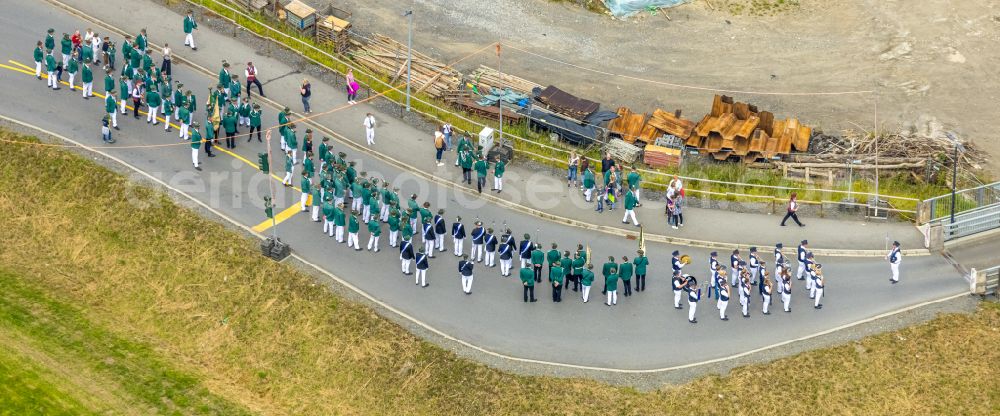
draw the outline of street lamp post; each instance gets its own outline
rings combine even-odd
[[[962,148],[961,142],[960,142],[951,131],[945,133],[947,137],[951,140],[954,145],[953,164],[953,174],[951,200],[950,221],[953,225],[955,222],[956,200],[957,178],[957,173],[959,161],[959,153]]]
[[[411,109],[410,101],[411,89],[411,75],[412,53],[412,34],[413,10],[406,10],[403,15],[408,18],[408,44],[407,67],[406,99],[406,110],[408,113]]]

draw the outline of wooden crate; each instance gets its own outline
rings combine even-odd
[[[286,20],[287,24],[303,32],[309,31],[314,29],[316,23],[317,13],[315,9],[304,3],[298,0],[293,0],[286,4],[283,8],[285,12]]]
[[[341,19],[335,16],[326,16],[318,21],[316,28],[316,36],[317,42],[333,45],[336,52],[343,53],[349,44],[349,31],[351,24],[348,20]]]

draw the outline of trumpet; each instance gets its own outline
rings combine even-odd
[[[681,255],[679,259],[680,263],[684,265],[690,264],[691,260],[690,256],[686,254],[682,255]]]

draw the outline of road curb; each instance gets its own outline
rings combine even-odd
[[[499,206],[557,223],[587,230],[597,231],[606,234],[631,240],[636,240],[639,233],[612,226],[598,225],[546,212],[538,209],[508,201],[493,195],[476,193],[454,181],[439,178],[407,163],[360,145],[337,132],[311,120],[302,122],[360,153],[376,157],[401,169],[430,182],[457,190],[471,196],[480,198]],[[758,244],[749,244],[718,242],[668,236],[668,235],[644,232],[643,236],[647,242],[655,242],[688,247],[724,250],[745,249],[752,246],[761,247],[772,247],[774,243]],[[810,248],[816,256],[837,257],[884,257],[888,250],[865,250]],[[57,0],[45,0],[49,3],[82,19],[92,21],[123,35],[130,33]],[[184,63],[194,69],[212,77],[215,73],[174,52],[173,59]],[[926,249],[902,249],[903,256],[926,256],[932,253]],[[279,111],[286,106],[265,97],[257,98]],[[269,42],[274,42],[280,47],[288,49],[285,45],[244,29],[248,33]],[[325,71],[330,71],[325,66],[292,50],[296,54],[318,65]],[[212,12],[218,18],[242,28],[238,23]],[[159,46],[155,43],[149,42],[149,46]]]

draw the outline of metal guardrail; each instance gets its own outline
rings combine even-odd
[[[939,219],[944,229],[944,240],[947,241],[995,229],[1000,227],[1000,203],[982,207],[955,215],[955,223],[946,218]]]
[[[1000,203],[1000,182],[992,183],[976,187],[960,190],[956,192],[955,214],[972,210],[989,205]],[[951,213],[951,193],[924,200],[924,204],[929,213],[928,222],[950,217]]]
[[[251,22],[255,25],[265,29],[277,37],[287,40],[351,69],[358,75],[363,75],[386,89],[402,93],[402,88],[389,84],[359,65],[354,64],[343,58],[317,47],[279,29],[274,27],[250,14],[234,8],[224,0],[184,0],[190,4],[209,11],[238,26],[242,26],[230,17],[219,14],[208,7],[206,3],[218,5],[234,15]],[[802,192],[813,192],[825,194],[827,199],[834,200],[838,196],[862,196],[867,198],[887,200],[894,205],[913,202],[920,203],[919,199],[885,194],[842,190],[734,182],[676,175],[645,169],[637,169],[640,173],[666,181],[677,176],[688,184],[694,182],[739,187],[743,189],[766,189],[774,191]],[[570,150],[552,146],[544,143],[515,135],[508,132],[503,135],[514,140],[529,143],[557,153],[561,157],[554,157],[523,150],[514,150],[533,158],[552,162],[561,166],[566,165]],[[436,112],[458,118],[478,128],[487,127],[495,128],[497,126],[487,125],[413,95],[411,100],[427,106]],[[445,123],[435,114],[412,108],[413,111],[439,123]],[[303,55],[306,59],[335,73],[340,72],[313,58]],[[251,34],[282,44],[279,40],[264,34],[256,33],[251,30]],[[909,214],[916,214],[915,210],[895,209],[891,211]],[[403,102],[383,94],[385,99],[403,106]],[[479,132],[468,132],[474,135]]]
[[[990,268],[981,270],[972,269],[970,272],[970,285],[971,293],[984,296],[991,294],[1000,297],[1000,266],[995,266]]]

